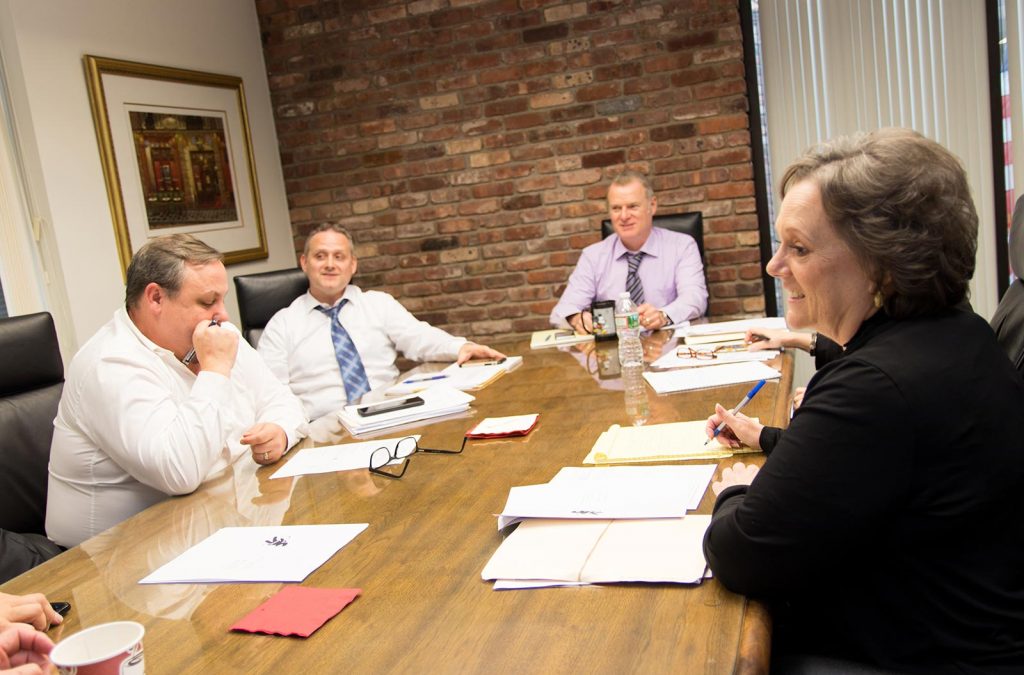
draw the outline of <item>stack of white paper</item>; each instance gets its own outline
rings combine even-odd
[[[703,534],[710,521],[710,516],[683,516],[687,510],[697,508],[715,469],[715,465],[695,466],[622,467],[596,469],[565,468],[548,484],[513,488],[499,522],[499,528],[520,520],[519,528],[505,539],[482,572],[484,580],[495,580],[495,590],[630,581],[696,583],[702,579],[706,566],[702,552]]]
[[[451,364],[439,372],[414,374],[388,388],[385,393],[388,396],[399,396],[417,393],[436,386],[445,386],[464,391],[482,388],[506,373],[520,367],[524,359],[520,356],[510,356],[500,363],[486,365],[462,367],[455,363]]]
[[[424,390],[418,394],[424,401],[423,405],[370,416],[360,416],[357,411],[362,405],[350,405],[345,407],[338,414],[340,421],[351,434],[357,436],[388,428],[405,425],[432,418],[453,414],[467,410],[475,397],[464,392],[441,385]]]
[[[765,317],[764,318],[744,319],[712,323],[694,324],[678,329],[673,336],[682,339],[687,337],[708,338],[715,336],[736,333],[743,333],[752,328],[762,328],[787,329],[784,317]]]
[[[525,518],[608,519],[675,518],[684,516],[687,511],[697,508],[716,467],[708,465],[637,467],[611,467],[600,470],[577,467],[565,467],[547,484],[512,487],[507,502],[498,519],[498,528],[502,529]]]
[[[780,372],[760,362],[750,361],[746,362],[733,363],[697,368],[688,368],[659,372],[645,372],[643,376],[658,394],[680,391],[693,390],[761,380],[777,379],[781,376]]]
[[[725,352],[716,353],[714,358],[696,358],[679,356],[676,350],[671,350],[652,363],[652,367],[661,369],[695,367],[704,367],[731,363],[757,361],[766,361],[777,357],[780,352],[772,350]]]
[[[699,583],[705,575],[706,563],[702,548],[704,534],[710,522],[710,516],[689,515],[683,518],[616,520],[566,520],[534,519],[523,522],[501,545],[484,568],[481,578],[495,581],[495,590],[595,583],[638,582]]]

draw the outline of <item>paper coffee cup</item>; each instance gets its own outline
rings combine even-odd
[[[144,675],[144,664],[142,640],[145,628],[140,624],[129,620],[96,625],[67,637],[55,646],[50,655],[50,659],[57,667],[60,675]]]

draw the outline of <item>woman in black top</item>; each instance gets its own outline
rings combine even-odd
[[[782,244],[766,268],[788,292],[787,322],[790,327],[814,330],[842,346],[842,354],[818,370],[787,430],[769,428],[717,406],[707,429],[725,420],[724,443],[755,446],[770,454],[760,470],[739,464],[724,471],[704,550],[714,574],[729,589],[770,602],[775,617],[774,646],[779,663],[820,664],[832,658],[907,672],[1024,672],[1024,386],[982,318],[955,307],[966,298],[976,252],[977,217],[962,166],[948,151],[912,131],[889,129],[819,145],[789,167],[782,181],[783,203],[776,223]]]

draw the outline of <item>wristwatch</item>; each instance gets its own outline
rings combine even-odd
[[[816,346],[818,335],[817,331],[811,334],[808,352],[811,357],[815,356]]]

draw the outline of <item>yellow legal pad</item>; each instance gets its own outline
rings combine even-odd
[[[609,464],[700,459],[715,459],[728,458],[734,454],[757,452],[749,446],[731,450],[714,440],[704,445],[707,438],[705,431],[706,420],[691,421],[661,424],[646,426],[627,426],[613,425],[600,435],[587,457],[583,460],[583,464]]]

